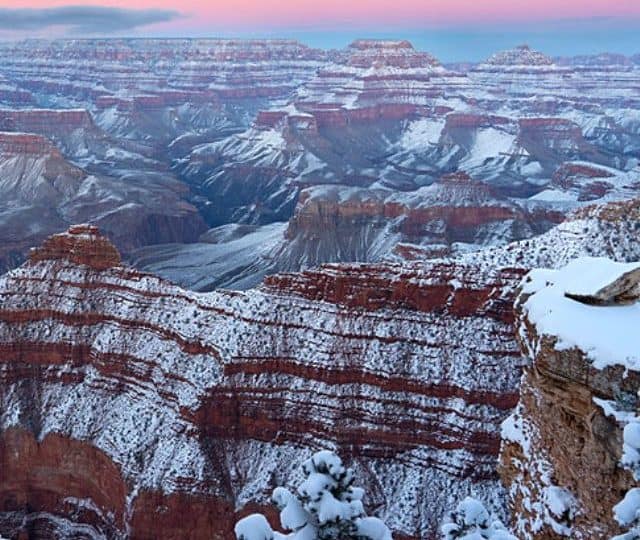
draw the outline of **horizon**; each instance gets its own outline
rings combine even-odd
[[[12,43],[45,41],[140,40],[245,40],[293,40],[312,48],[327,50],[344,50],[353,42],[360,39],[379,41],[408,41],[417,50],[430,53],[444,64],[453,63],[481,63],[495,53],[515,48],[524,44],[554,59],[605,54],[617,54],[632,57],[640,54],[640,44],[630,48],[613,45],[608,48],[600,46],[598,41],[594,39],[595,45],[578,49],[558,48],[549,42],[550,38],[544,38],[523,34],[502,36],[476,50],[475,54],[468,56],[455,53],[460,43],[473,42],[480,39],[481,35],[472,33],[462,34],[454,30],[441,30],[430,35],[408,32],[403,34],[391,32],[345,33],[334,35],[328,40],[325,33],[294,31],[287,33],[224,33],[205,35],[173,35],[167,34],[139,35],[133,34],[111,35],[77,35],[41,36],[14,38],[0,36],[0,43]],[[544,44],[552,46],[546,48]],[[550,53],[549,48],[555,50]]]
[[[179,5],[172,0],[115,0],[107,4],[102,0],[90,0],[81,4],[70,4],[68,0],[6,0],[0,11],[0,40],[5,42],[29,39],[187,38],[295,39],[309,46],[324,49],[341,49],[357,38],[382,39],[407,39],[417,49],[430,52],[444,62],[480,62],[495,52],[513,47],[524,42],[551,57],[601,54],[605,52],[629,55],[640,54],[640,2],[620,0],[613,6],[602,0],[569,0],[559,7],[551,0],[541,0],[533,7],[520,0],[489,0],[481,4],[467,0],[431,0],[425,3],[414,0],[369,0],[365,6],[362,0],[343,5],[337,0],[326,0],[319,6],[285,0],[268,0],[257,4],[248,0],[227,1],[215,0],[206,4],[193,0],[186,0]]]

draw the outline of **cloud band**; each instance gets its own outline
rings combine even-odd
[[[70,32],[78,34],[106,34],[129,30],[156,23],[167,22],[177,19],[181,16],[178,11],[155,9],[128,9],[97,6],[64,6],[55,8],[31,9],[26,8],[14,9],[0,8],[0,30],[40,30],[55,26],[69,27]]]

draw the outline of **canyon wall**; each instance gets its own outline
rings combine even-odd
[[[271,489],[292,479],[301,462],[315,449],[333,448],[355,466],[367,492],[367,508],[386,519],[399,538],[433,538],[451,499],[471,492],[497,509],[505,502],[496,472],[500,424],[515,404],[522,360],[512,333],[511,302],[522,270],[438,264],[409,268],[397,265],[328,267],[316,272],[270,278],[263,288],[245,293],[220,292],[201,294],[187,292],[154,277],[121,266],[114,248],[90,226],[80,226],[54,237],[32,253],[30,262],[0,279],[0,388],[3,470],[13,471],[0,481],[0,534],[33,538],[59,537],[79,526],[88,537],[227,538],[236,517],[267,503]],[[63,455],[77,455],[44,485],[45,470],[57,468]]]

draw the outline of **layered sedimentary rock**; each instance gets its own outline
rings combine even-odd
[[[521,359],[512,334],[511,301],[523,271],[450,263],[408,266],[334,266],[315,272],[271,278],[262,289],[244,293],[191,294],[157,278],[121,267],[115,250],[89,226],[80,226],[50,240],[32,254],[30,262],[0,279],[0,406],[2,471],[12,471],[0,479],[0,533],[10,537],[28,532],[31,538],[63,537],[74,532],[89,537],[229,538],[232,524],[240,513],[264,503],[274,485],[285,483],[313,449],[333,448],[355,465],[368,493],[367,506],[387,520],[400,538],[433,538],[451,498],[471,492],[499,509],[503,496],[495,473],[499,441],[499,425],[516,401]]]
[[[40,133],[71,132],[78,129],[89,128],[93,127],[93,122],[88,112],[84,109],[70,110],[36,109],[0,109],[0,122],[2,122],[4,129],[13,128],[13,130],[35,133]]]
[[[22,106],[29,105],[33,105],[35,102],[34,96],[28,91],[20,88],[4,77],[5,76],[0,75],[0,103],[5,104]]]
[[[327,56],[326,52],[310,48],[292,40],[159,39],[141,40],[119,39],[115,40],[71,40],[30,42],[4,45],[0,50],[3,61],[2,71],[13,84],[37,96],[44,102],[63,108],[70,102],[92,109],[100,126],[118,136],[166,145],[174,138],[192,131],[214,132],[237,124],[246,125],[257,107],[286,96],[308,78]]]
[[[358,40],[350,45],[342,61],[323,68],[298,94],[295,101],[296,108],[313,116],[319,126],[337,127],[356,122],[368,122],[387,119],[395,120],[405,118],[418,111],[418,107],[430,105],[434,97],[441,95],[449,77],[458,82],[461,77],[442,68],[437,60],[427,53],[416,51],[409,41],[392,41]]]
[[[602,199],[616,192],[620,193],[627,189],[630,193],[636,191],[635,175],[620,175],[617,171],[604,167],[582,162],[566,162],[554,172],[551,188],[558,189],[580,201],[592,201]]]
[[[520,68],[526,66],[531,68],[536,67],[546,68],[554,65],[553,60],[539,51],[533,50],[529,45],[523,44],[513,49],[502,51],[493,55],[483,64],[477,69],[487,66],[494,66],[498,68],[511,67]]]
[[[24,133],[0,131],[0,153],[4,155],[23,155],[44,154],[48,153],[57,157],[61,157],[59,150],[45,137],[31,133]]]
[[[575,212],[564,222],[552,228],[546,233],[533,238],[497,247],[480,250],[461,256],[462,260],[480,264],[491,264],[497,266],[515,266],[529,268],[557,268],[569,263],[573,259],[583,257],[604,257],[621,262],[630,262],[640,260],[640,244],[637,237],[638,223],[640,219],[640,199],[636,198],[631,200],[589,206]]]
[[[0,271],[4,271],[22,261],[27,250],[49,234],[66,226],[63,219],[56,210],[68,197],[77,192],[87,176],[85,172],[68,162],[48,139],[34,134],[11,132],[0,132],[0,228],[2,240],[0,247]]]
[[[634,64],[633,58],[617,53],[601,53],[594,55],[581,55],[570,57],[564,57],[556,58],[555,61],[558,65],[565,65],[580,69],[585,69],[591,67],[598,69],[608,68],[616,70],[621,67],[632,68]]]
[[[169,245],[138,250],[132,255],[135,266],[174,280],[186,287],[204,291],[219,287],[244,289],[258,285],[264,277],[282,271],[294,271],[340,261],[377,262],[390,258],[405,258],[396,248],[399,244],[410,245],[433,258],[452,254],[469,245],[504,244],[543,231],[563,218],[562,212],[529,211],[494,193],[489,186],[460,173],[445,176],[433,184],[410,193],[400,193],[389,190],[326,185],[305,189],[301,194],[293,216],[287,223],[277,223],[264,227],[227,225],[213,229],[196,244],[185,246]],[[174,271],[182,266],[183,272]]]
[[[621,113],[638,105],[628,90],[637,83],[638,73],[635,69],[624,71],[613,81],[606,70],[576,71],[556,64],[543,54],[524,46],[498,54],[465,75],[446,70],[430,55],[416,51],[408,42],[363,40],[353,43],[334,63],[323,67],[285,103],[260,112],[251,128],[225,139],[196,147],[178,166],[182,175],[209,204],[201,210],[211,226],[238,221],[255,224],[286,220],[294,213],[296,199],[305,187],[322,184],[339,184],[354,187],[414,191],[437,180],[444,172],[463,171],[495,188],[500,195],[520,200],[534,198],[536,206],[567,213],[589,200],[629,197],[618,188],[635,165],[633,148],[640,149],[635,115]],[[581,191],[556,190],[550,181],[557,169],[568,162],[579,162],[609,169],[620,179],[611,185],[594,184]]]
[[[284,106],[275,106],[258,114],[256,121],[248,130],[223,140],[197,147],[181,167],[182,175],[210,200],[219,200],[226,192],[234,194],[224,210],[208,207],[204,213],[212,225],[219,225],[228,221],[261,222],[287,219],[291,216],[301,186],[327,183],[366,186],[374,183],[384,155],[389,153],[389,143],[402,131],[404,123],[420,114],[436,114],[435,100],[443,95],[449,87],[456,87],[465,77],[445,69],[429,54],[418,51],[407,41],[360,40],[355,42],[334,62],[322,66],[314,77],[302,86]],[[405,171],[393,185],[406,183],[416,188],[415,179],[410,179],[410,171]],[[258,198],[265,203],[257,207],[251,203]],[[347,155],[344,148],[351,148]]]
[[[375,261],[392,253],[413,258],[445,255],[452,243],[462,250],[500,243],[545,231],[564,216],[590,202],[625,199],[637,195],[637,156],[640,145],[637,96],[638,72],[631,60],[576,59],[574,66],[550,64],[548,57],[524,47],[495,56],[482,67],[461,74],[442,67],[434,57],[402,40],[359,40],[341,52],[322,52],[288,40],[117,40],[43,41],[0,45],[2,85],[31,94],[38,109],[3,101],[0,128],[12,131],[34,131],[54,143],[68,164],[50,159],[66,171],[69,165],[91,180],[83,183],[81,198],[59,203],[57,194],[47,205],[22,207],[12,198],[2,237],[27,239],[4,256],[3,268],[13,267],[24,258],[26,246],[75,222],[96,221],[142,267],[157,270],[189,286],[207,289],[223,286],[249,287],[277,269],[293,270],[326,261]],[[444,173],[463,171],[484,184],[508,211],[473,216],[478,231],[455,225],[458,218],[439,204],[432,214],[446,213],[442,220],[422,215]],[[208,227],[250,232],[230,245],[199,238]],[[34,183],[15,173],[22,165],[5,174],[4,180],[27,194]],[[330,193],[355,194],[365,205],[321,195],[328,183]],[[448,206],[470,213],[474,190]],[[340,249],[328,249],[330,235],[339,239]],[[43,138],[41,154],[48,155],[49,147]],[[52,184],[38,179],[39,191]],[[33,144],[24,155],[36,156]]]
[[[104,237],[99,233],[99,229],[95,226],[89,225],[77,225],[72,227],[65,233],[58,234],[48,238],[41,247],[32,249],[29,257],[30,263],[60,259],[67,259],[74,264],[87,266],[96,270],[104,270],[115,267],[120,266],[121,262],[120,255],[115,247]]]
[[[434,57],[403,40],[358,40],[342,51],[320,51],[290,40],[131,39],[38,41],[0,44],[0,130],[34,132],[52,141],[66,159],[92,176],[113,179],[116,186],[91,191],[95,199],[86,203],[100,207],[106,198],[123,201],[117,212],[99,222],[126,252],[142,246],[146,250],[140,260],[164,260],[173,248],[185,253],[184,283],[196,258],[215,259],[219,244],[207,255],[205,241],[191,246],[207,226],[265,227],[234,249],[239,252],[262,237],[272,238],[276,225],[295,217],[301,192],[325,184],[368,190],[373,200],[380,190],[416,194],[448,173],[465,172],[532,217],[530,235],[550,228],[549,215],[566,215],[590,202],[626,199],[638,192],[637,165],[640,148],[640,101],[635,90],[640,83],[640,71],[631,59],[603,56],[556,63],[543,54],[523,46],[497,54],[478,66],[443,67]],[[131,228],[143,200],[177,200],[181,208],[191,208],[188,220],[162,210],[134,225],[142,240],[135,246],[117,224]],[[565,166],[603,169],[612,176],[589,180],[585,177],[557,181]],[[244,264],[233,265],[236,274],[208,280],[207,287],[246,282],[245,275],[255,273]],[[511,217],[495,222],[506,230],[500,241],[520,237],[526,228],[511,232]],[[362,260],[362,249],[341,249],[338,260]],[[15,220],[33,222],[33,213],[21,214],[14,204]],[[292,248],[279,251],[284,259],[269,267],[285,267]],[[78,211],[62,225],[93,217]],[[479,245],[495,242],[496,234],[480,234]],[[433,235],[430,230],[410,242],[427,243]],[[149,250],[159,242],[174,242],[178,245]],[[43,216],[60,215],[60,209],[50,206]],[[375,216],[369,227],[379,229]]]
[[[13,131],[0,131],[0,236],[3,241],[0,247],[0,270],[4,271],[20,263],[31,246],[40,242],[50,234],[65,230],[71,223],[87,221],[100,224],[125,252],[147,244],[194,241],[206,228],[196,209],[185,200],[188,194],[184,186],[171,177],[142,170],[142,162],[137,176],[139,183],[132,182],[128,172],[121,178],[106,175],[94,170],[94,174],[72,162],[51,139],[38,134]],[[70,116],[79,123],[64,124],[59,121],[69,116],[65,113],[58,116],[58,111],[31,110],[28,114],[13,114],[12,119],[20,119],[22,127],[37,128],[50,135],[65,149],[65,142],[83,140],[84,124],[88,116],[84,113]],[[106,152],[118,152],[118,148],[107,149],[108,141],[102,141],[96,129],[84,139],[92,148],[94,143],[102,145]],[[111,164],[105,167],[115,176],[114,168]],[[77,148],[88,149],[81,143]]]
[[[555,267],[581,256],[604,256],[622,261],[640,260],[640,245],[637,241],[637,225],[640,215],[638,199],[589,206],[570,214],[563,222],[563,212],[533,205],[518,207],[488,192],[486,186],[460,176],[457,182],[454,177],[423,191],[430,196],[417,200],[408,195],[389,195],[383,191],[335,187],[312,188],[304,193],[295,215],[289,223],[276,223],[268,226],[228,225],[212,229],[193,244],[187,246],[167,245],[137,250],[133,254],[135,266],[174,281],[190,289],[206,291],[221,287],[243,290],[257,285],[268,275],[281,271],[296,271],[324,262],[334,262],[350,258],[365,262],[388,260],[403,261],[422,261],[444,257],[453,257],[474,264],[501,267]],[[532,227],[559,222],[547,232],[528,238]],[[420,221],[421,216],[438,217],[432,222]],[[488,240],[497,245],[481,248],[481,244]],[[466,244],[469,239],[470,230],[477,244]],[[519,236],[527,239],[506,243]],[[460,214],[464,219],[457,223]]]
[[[521,538],[549,539],[562,538],[609,538],[621,532],[612,509],[636,483],[631,474],[621,466],[624,419],[634,417],[638,407],[637,389],[640,383],[640,363],[637,352],[640,345],[635,330],[640,316],[638,300],[639,264],[617,264],[605,259],[584,258],[576,260],[560,271],[534,270],[525,282],[517,303],[518,335],[523,351],[533,362],[525,371],[518,408],[504,425],[500,473],[507,488],[516,529]]]
[[[409,193],[400,193],[383,190],[322,186],[303,191],[293,218],[289,222],[286,234],[287,248],[292,253],[282,259],[301,260],[309,267],[324,262],[338,262],[342,256],[357,261],[376,261],[387,257],[397,243],[408,243],[432,248],[434,253],[446,254],[451,252],[457,243],[474,244],[487,244],[504,243],[531,236],[536,227],[540,232],[548,227],[550,222],[562,219],[561,215],[550,213],[546,222],[541,215],[529,216],[526,211],[509,200],[494,193],[490,187],[461,173],[444,176],[433,184]]]

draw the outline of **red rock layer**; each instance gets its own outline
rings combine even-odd
[[[107,239],[100,235],[97,227],[89,225],[79,225],[70,228],[66,233],[55,235],[47,239],[40,248],[32,249],[29,258],[32,263],[47,260],[66,260],[78,265],[85,265],[96,270],[102,270],[120,265],[121,261],[118,251]]]
[[[581,128],[575,123],[565,119],[557,118],[524,118],[519,120],[520,132],[520,139],[527,141],[536,141],[548,147],[562,149],[564,145],[579,147],[586,145]]]
[[[0,498],[0,534],[12,536],[25,533],[25,523],[37,523],[40,531],[68,530],[81,525],[126,532],[131,538],[228,538],[238,512],[248,505],[263,504],[274,485],[284,483],[313,449],[334,447],[358,468],[371,507],[379,508],[400,538],[433,538],[452,494],[472,489],[491,497],[500,492],[495,471],[499,442],[498,425],[516,401],[521,360],[513,339],[510,302],[521,271],[441,264],[421,266],[332,266],[316,272],[270,278],[261,291],[197,295],[120,266],[114,249],[89,226],[82,226],[48,240],[27,265],[0,279],[0,407],[11,414],[1,416],[4,436],[17,428],[26,442],[12,445],[11,462],[29,464],[32,455],[56,439],[62,455],[74,444],[82,456],[97,456],[92,463],[76,467],[77,475],[64,468],[48,495],[27,488],[36,481],[18,467],[9,487],[0,482],[0,493],[12,491],[11,498]],[[77,515],[78,504],[65,506],[59,500],[67,492],[95,510]],[[407,500],[421,507],[414,515],[402,510]]]
[[[0,529],[21,530],[17,538],[21,540],[48,540],[52,538],[89,537],[128,538],[134,540],[148,540],[160,538],[168,540],[227,540],[233,537],[233,527],[235,520],[250,512],[269,512],[270,508],[251,504],[242,512],[236,513],[232,504],[227,500],[181,493],[168,494],[152,490],[144,490],[138,494],[132,507],[127,503],[128,486],[118,466],[103,452],[90,444],[56,434],[49,434],[41,441],[36,440],[30,431],[12,427],[0,435],[0,512],[4,517],[0,522]],[[188,527],[179,517],[190,516]],[[27,524],[21,521],[27,515]]]
[[[35,512],[66,516],[77,525],[85,525],[94,531],[110,537],[120,537],[124,532],[127,486],[120,473],[119,469],[105,453],[81,441],[76,441],[57,434],[49,434],[41,441],[36,440],[31,432],[18,428],[11,428],[0,434],[0,509],[17,528],[21,526],[19,518]],[[53,537],[44,517],[39,525],[37,520],[25,537],[31,540]],[[10,514],[16,514],[13,521]]]
[[[384,238],[394,234],[399,241],[446,250],[456,242],[476,243],[488,242],[494,232],[500,237],[505,234],[500,224],[511,223],[517,236],[518,229],[529,230],[541,223],[557,223],[563,219],[562,213],[540,208],[525,210],[512,202],[495,194],[490,186],[474,180],[463,172],[444,176],[433,184],[407,195],[378,190],[325,187],[303,191],[285,234],[292,253],[299,251],[311,265],[340,260],[332,253],[339,250],[348,260],[375,261],[377,242],[384,242]],[[320,253],[324,258],[313,259]]]
[[[514,282],[524,274],[520,269],[506,269],[496,271],[491,280],[476,287],[472,286],[458,289],[453,281],[457,276],[464,280],[472,280],[474,269],[461,267],[453,263],[434,263],[430,270],[437,278],[430,282],[418,265],[414,271],[404,266],[359,265],[355,266],[329,265],[320,270],[312,270],[299,273],[281,274],[265,278],[266,290],[281,291],[287,294],[295,294],[311,300],[327,302],[353,308],[375,311],[381,309],[408,309],[428,313],[432,312],[463,317],[480,314],[510,322],[512,315],[509,305],[510,297],[503,298],[495,295],[495,290],[500,290],[505,284]]]
[[[29,133],[0,132],[0,154],[31,155],[36,155],[53,154],[53,157],[62,158],[58,150],[49,140],[42,136]]]
[[[553,183],[565,190],[575,190],[579,193],[578,198],[582,201],[588,201],[602,198],[614,188],[613,184],[605,180],[614,176],[611,172],[593,165],[589,165],[569,162],[564,164],[557,169],[553,176]]]
[[[11,127],[12,130],[31,133],[43,133],[67,131],[68,132],[82,128],[87,128],[93,126],[93,122],[89,114],[86,110],[59,110],[37,109],[24,109],[20,110],[2,109],[0,112],[0,119],[5,129]]]

